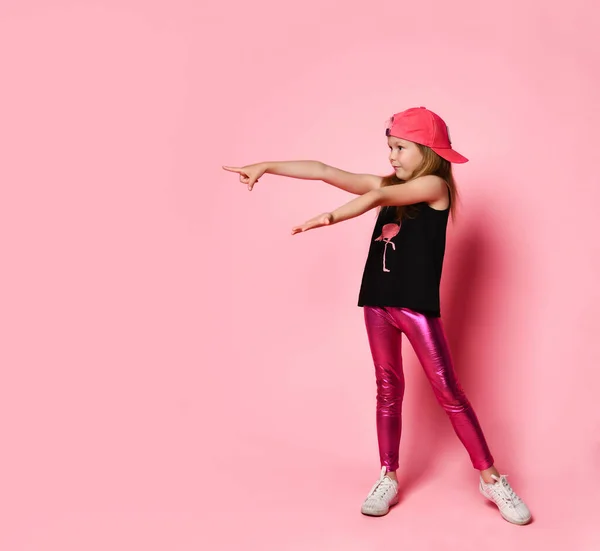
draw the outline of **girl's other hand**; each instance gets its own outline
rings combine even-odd
[[[239,173],[240,175],[240,182],[248,186],[248,190],[252,191],[254,185],[266,171],[267,167],[261,163],[249,165],[242,167],[237,167],[223,166],[222,168],[227,171]]]
[[[296,226],[292,229],[292,235],[312,229],[329,225],[333,223],[333,217],[331,213],[325,213],[313,218],[302,225]]]

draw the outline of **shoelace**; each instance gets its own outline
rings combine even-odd
[[[498,482],[500,481],[502,490],[494,488],[500,496],[507,504],[513,505],[517,505],[522,501],[519,497],[514,491],[510,485],[507,480],[508,475],[501,475],[499,479],[496,475],[492,475],[492,478]]]
[[[375,498],[380,499],[384,497],[387,493],[390,487],[389,483],[382,481],[378,482],[374,489],[370,492],[369,498]]]
[[[392,484],[390,480],[386,481],[383,471],[382,474],[378,482],[374,485],[369,494],[367,498],[383,498],[386,494],[390,488]]]

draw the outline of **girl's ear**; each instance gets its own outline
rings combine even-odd
[[[390,136],[390,132],[393,122],[394,119],[392,115],[386,122],[386,132],[385,130],[386,137],[388,137]]]

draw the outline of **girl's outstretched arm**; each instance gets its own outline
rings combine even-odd
[[[345,171],[318,161],[308,160],[298,161],[273,161],[258,163],[241,167],[234,167],[222,166],[226,170],[239,173],[241,182],[245,184],[251,190],[260,177],[265,173],[307,180],[321,180],[338,188],[354,194],[360,195],[381,187],[382,177],[370,174],[358,174]]]
[[[324,213],[292,229],[292,235],[297,233],[347,220],[361,215],[376,207],[383,206],[398,206],[428,202],[433,202],[443,197],[446,192],[447,186],[443,179],[432,175],[417,178],[406,183],[372,190],[329,213]]]

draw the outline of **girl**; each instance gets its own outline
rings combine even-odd
[[[456,376],[441,320],[439,291],[445,247],[447,222],[450,213],[455,214],[457,195],[451,164],[469,161],[452,148],[446,124],[438,115],[422,106],[397,113],[389,120],[386,130],[393,174],[383,177],[367,174],[354,174],[314,161],[265,162],[239,168],[223,166],[225,170],[240,173],[240,180],[250,191],[262,175],[268,173],[300,179],[320,180],[359,196],[336,210],[319,215],[292,229],[292,235],[357,217],[375,208],[380,209],[371,240],[360,289],[358,305],[363,307],[368,339],[375,367],[377,390],[376,424],[381,468],[380,476],[362,505],[362,514],[382,517],[399,501],[397,476],[399,448],[402,422],[401,411],[404,389],[401,340],[405,333],[419,358],[439,403],[445,410],[458,437],[466,448],[474,468],[480,471],[479,491],[497,505],[503,518],[512,523],[523,525],[530,521],[531,515],[527,507],[496,468],[476,415]]]

